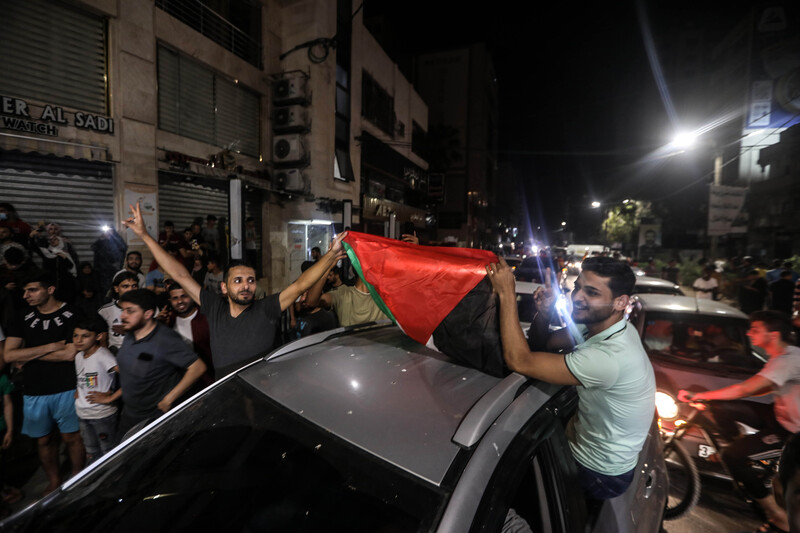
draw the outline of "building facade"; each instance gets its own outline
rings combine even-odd
[[[427,107],[377,46],[373,46],[350,1],[296,0],[222,0],[206,3],[189,0],[34,0],[23,2],[0,0],[6,18],[0,43],[0,175],[3,201],[11,202],[28,223],[56,221],[75,244],[81,260],[92,260],[91,243],[100,236],[101,226],[110,225],[122,233],[131,249],[147,250],[121,224],[131,203],[141,203],[150,233],[156,236],[168,220],[180,231],[198,219],[217,216],[223,259],[256,255],[260,275],[272,291],[279,290],[296,278],[313,245],[325,249],[334,233],[346,226],[374,231],[388,229],[364,223],[380,212],[388,219],[419,218],[419,214],[404,214],[406,199],[365,212],[362,192],[362,132],[393,141],[385,146],[410,163],[400,167],[372,165],[396,178],[424,180],[427,162],[411,152],[411,123],[427,130]],[[394,129],[388,137],[361,109],[364,71],[394,99]],[[256,239],[246,229],[246,220],[253,220]],[[398,130],[397,123],[407,124],[406,133]]]

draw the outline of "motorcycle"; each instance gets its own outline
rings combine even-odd
[[[717,471],[730,480],[734,491],[755,510],[758,515],[764,518],[763,511],[733,478],[721,452],[729,443],[720,435],[713,420],[705,415],[705,411],[710,411],[713,417],[713,403],[696,401],[686,404],[691,410],[686,418],[674,420],[672,428],[659,417],[659,425],[664,446],[664,453],[669,481],[669,495],[665,512],[665,520],[674,520],[687,514],[696,506],[701,493],[701,480],[697,460],[709,461],[719,467]],[[759,477],[766,485],[770,485],[777,472],[781,449],[772,452],[760,453],[749,458],[753,469],[759,473]],[[700,435],[703,443],[699,445],[696,460],[687,450],[682,441],[687,434]]]

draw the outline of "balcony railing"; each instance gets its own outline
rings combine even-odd
[[[181,21],[252,65],[263,69],[261,42],[254,39],[198,0],[155,0],[155,6]]]

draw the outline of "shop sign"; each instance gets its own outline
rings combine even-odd
[[[77,128],[110,134],[114,134],[114,124],[113,119],[95,114],[79,112],[71,113],[72,118],[71,122],[62,107],[46,104],[36,113],[32,112],[32,107],[24,100],[17,98],[0,95],[0,112],[3,116],[0,126],[5,129],[51,136],[58,136],[58,125],[65,126],[73,126]]]

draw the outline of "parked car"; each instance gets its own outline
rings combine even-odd
[[[680,288],[680,286],[668,280],[652,277],[642,275],[640,276],[637,275],[634,290],[634,294],[661,294],[685,296],[685,294]]]
[[[300,339],[224,378],[155,421],[47,497],[0,524],[3,532],[130,531],[166,532],[181,531],[434,531],[438,532],[501,531],[508,516],[522,519],[535,531],[659,532],[667,492],[665,468],[655,421],[639,460],[628,492],[597,507],[589,507],[576,487],[576,467],[568,446],[565,425],[578,406],[574,387],[545,384],[514,373],[501,380],[464,366],[413,341],[392,324],[337,329]]]
[[[682,389],[697,391],[713,390],[745,380],[760,371],[767,359],[761,350],[752,348],[747,335],[749,324],[747,316],[739,310],[721,302],[688,297],[657,294],[637,294],[633,299],[628,319],[638,330],[655,371],[657,390],[657,405],[663,428],[669,432],[688,412],[688,406],[677,402],[677,392]],[[714,452],[708,448],[704,439],[698,434],[684,436],[683,443],[689,452],[701,462],[701,470],[713,473],[719,472],[717,463],[710,459]],[[771,396],[762,396],[749,401],[771,403]]]

